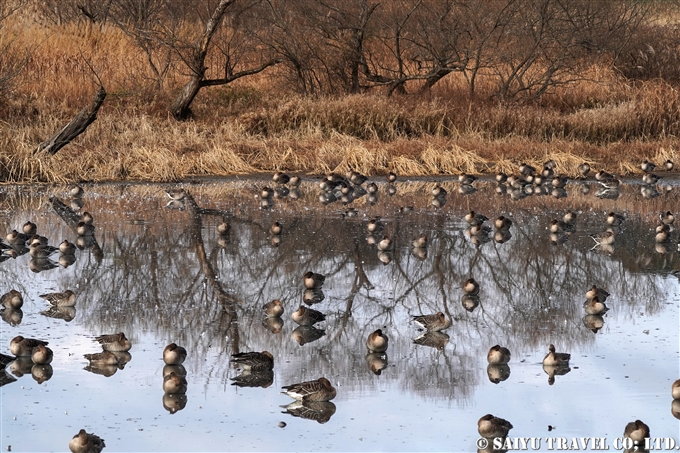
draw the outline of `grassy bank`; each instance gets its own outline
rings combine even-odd
[[[362,95],[304,97],[287,88],[279,68],[221,87],[203,89],[192,105],[194,118],[180,123],[169,116],[166,110],[186,79],[169,77],[162,89],[151,89],[145,82],[145,62],[123,33],[112,27],[50,26],[24,21],[21,35],[12,36],[14,46],[30,47],[30,55],[10,95],[0,100],[0,181],[9,183],[126,180],[174,181],[197,175],[233,175],[280,170],[309,174],[354,169],[373,176],[393,171],[403,175],[423,175],[514,171],[522,161],[538,165],[549,158],[557,161],[557,172],[574,176],[581,162],[619,174],[639,172],[639,163],[646,158],[660,164],[668,158],[676,162],[680,141],[680,95],[674,86],[660,80],[632,82],[603,67],[591,67],[581,81],[558,87],[535,103],[498,102],[484,90],[484,76],[480,76],[475,99],[467,97],[463,76],[453,73],[427,93],[416,94],[417,86],[410,87],[409,94],[388,96],[378,90]],[[96,89],[87,61],[97,72],[109,94],[94,124],[56,155],[34,154],[37,145],[64,126],[79,109],[89,104]],[[10,39],[5,26],[3,40]]]

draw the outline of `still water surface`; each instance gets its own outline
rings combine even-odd
[[[679,280],[670,272],[680,268],[676,232],[670,244],[655,245],[654,228],[659,212],[678,211],[678,188],[646,200],[636,184],[624,187],[615,200],[596,198],[596,185],[585,195],[580,184],[568,184],[566,197],[534,196],[515,201],[495,193],[491,182],[476,182],[477,191],[463,196],[452,181],[441,184],[450,192],[442,208],[432,205],[433,181],[397,183],[397,195],[387,196],[380,181],[378,201],[372,205],[362,198],[349,205],[319,203],[318,181],[305,179],[296,198],[275,199],[271,207],[262,209],[257,194],[270,181],[258,178],[184,185],[191,197],[169,208],[164,185],[86,185],[82,209],[94,214],[95,240],[76,252],[75,263],[44,270],[26,254],[0,263],[0,292],[18,289],[26,300],[21,313],[4,313],[0,333],[0,352],[9,353],[9,340],[18,335],[47,340],[55,355],[50,371],[10,365],[2,388],[1,445],[15,451],[63,451],[81,427],[105,439],[108,451],[475,451],[478,419],[489,412],[514,424],[509,436],[526,437],[547,437],[605,437],[612,447],[627,423],[639,418],[649,425],[653,437],[678,437],[678,421],[671,412],[670,384],[679,377]],[[8,232],[31,219],[52,244],[78,238],[50,201],[51,195],[70,205],[67,187],[39,189],[5,187],[0,195],[0,220]],[[337,397],[324,410],[320,422],[283,413],[293,400],[280,392],[282,386],[326,376],[337,389]],[[83,355],[101,351],[93,337],[122,331],[132,340],[131,359],[123,368],[90,373]],[[172,341],[188,349],[186,398],[168,398],[163,391],[163,348]],[[274,374],[260,379],[259,388],[231,385],[241,372],[228,360],[233,353],[266,350],[274,354]],[[303,301],[302,275],[309,270],[327,275],[314,307],[328,317],[314,329],[300,329],[289,317]],[[510,237],[482,240],[466,235],[463,217],[471,208],[493,219],[501,214],[514,219]],[[585,292],[595,283],[611,292],[603,325],[595,334],[584,322]],[[42,314],[49,306],[38,295],[70,289],[77,293],[75,314],[69,322]],[[422,335],[410,317],[443,311],[454,324],[428,346],[416,339]],[[513,356],[502,382],[492,383],[487,370],[486,351],[496,343],[509,348]],[[626,217],[612,248],[594,248],[590,234],[604,231],[606,212],[617,211]],[[568,374],[555,376],[552,386],[541,364],[550,343],[572,356]],[[547,225],[571,208],[579,214],[575,232],[552,243]],[[380,217],[395,246],[391,252],[379,253],[365,229],[372,217]],[[366,336],[380,327],[391,340],[385,356],[367,356]],[[472,276],[481,284],[479,304],[470,312],[463,307],[461,283]],[[262,305],[279,298],[286,308],[281,322],[263,323]],[[422,232],[429,238],[426,252],[411,249],[411,242]],[[219,237],[215,227],[227,219],[231,234]],[[276,220],[284,226],[280,237],[268,231]]]

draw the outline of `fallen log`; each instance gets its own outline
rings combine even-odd
[[[56,154],[58,151],[72,141],[76,137],[84,132],[88,126],[96,120],[97,113],[103,102],[106,96],[106,92],[102,85],[96,94],[91,105],[82,109],[67,125],[49,139],[40,143],[35,152],[46,151],[52,155]]]

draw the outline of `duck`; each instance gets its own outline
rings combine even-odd
[[[388,347],[389,340],[387,336],[383,334],[382,329],[377,329],[369,335],[366,344],[367,348],[369,352],[378,353],[382,353],[386,351]]]
[[[555,347],[552,343],[549,346],[549,352],[543,360],[543,366],[561,366],[568,365],[571,355],[567,353],[555,353]]]
[[[350,182],[356,186],[360,186],[364,183],[365,183],[368,178],[364,175],[356,171],[351,171],[348,178]]]
[[[659,244],[666,243],[670,241],[670,233],[668,229],[662,229],[655,234],[655,242]]]
[[[85,353],[83,357],[89,361],[91,366],[98,367],[114,365],[118,365],[119,361],[118,357],[114,353],[110,351],[104,351],[98,353],[86,354]]]
[[[644,160],[640,166],[643,171],[643,172],[648,173],[654,171],[654,170],[656,167],[657,166],[653,163],[647,160]]]
[[[640,420],[636,420],[633,422],[628,423],[625,427],[623,435],[624,438],[629,438],[634,441],[635,445],[644,442],[644,439],[650,437],[650,427]]]
[[[680,379],[679,379],[675,381],[674,381],[672,385],[671,393],[673,399],[680,399]]]
[[[598,181],[602,181],[611,179],[615,179],[613,174],[607,172],[603,170],[599,170],[595,175],[595,179]]]
[[[76,250],[76,245],[72,243],[65,239],[60,243],[59,248],[59,250],[62,255],[74,255]]]
[[[434,197],[446,197],[447,193],[447,192],[444,188],[439,185],[436,185],[432,190],[431,192]]]
[[[419,249],[417,248],[423,248],[427,246],[427,235],[424,233],[422,233],[412,242],[413,248]]]
[[[478,420],[478,432],[480,436],[487,439],[494,438],[503,438],[507,437],[509,430],[513,428],[512,424],[506,420],[492,415],[493,414],[487,414]]]
[[[663,165],[664,169],[667,171],[672,171],[674,167],[674,163],[670,160],[666,160]]]
[[[485,215],[474,212],[476,211],[471,211],[467,214],[466,214],[464,218],[466,222],[470,225],[478,225],[483,223],[490,219],[488,219]]]
[[[325,377],[322,377],[317,380],[304,382],[281,387],[286,391],[281,393],[303,402],[314,402],[329,401],[335,398],[337,393],[335,388],[331,384]]]
[[[22,231],[23,233],[28,235],[32,235],[36,234],[37,230],[37,225],[31,222],[32,221],[28,221],[24,223],[22,227]]]
[[[74,185],[69,192],[69,195],[73,198],[82,198],[84,192],[83,188],[78,185]]]
[[[303,277],[304,285],[306,289],[312,289],[321,288],[325,281],[325,276],[321,274],[310,272],[305,273]]]
[[[553,219],[550,224],[549,229],[550,233],[562,233],[566,231],[569,227],[568,224],[563,221],[555,219]]]
[[[85,223],[86,222],[81,221],[77,223],[76,228],[76,233],[80,236],[90,236],[94,235],[94,231],[95,229],[94,225]]]
[[[532,166],[526,163],[522,163],[519,167],[519,171],[523,176],[533,175],[536,171],[535,167]]]
[[[23,298],[20,292],[16,290],[12,289],[7,293],[3,294],[0,298],[0,305],[6,308],[13,309],[20,309],[23,305]]]
[[[21,233],[20,234],[17,230],[13,230],[5,236],[7,241],[10,245],[14,245],[24,243],[32,236]]]
[[[292,314],[293,321],[302,326],[311,326],[314,324],[325,320],[326,318],[324,314],[316,310],[300,305],[297,311]]]
[[[109,334],[101,335],[95,338],[94,341],[97,341],[102,347],[104,351],[119,352],[125,352],[130,350],[132,345],[123,332],[115,334]]]
[[[94,221],[92,214],[86,211],[82,213],[80,220],[81,221],[87,224],[92,225]]]
[[[589,164],[585,162],[581,164],[577,168],[579,173],[584,179],[590,172],[591,168]]]
[[[38,258],[46,258],[58,251],[57,247],[47,245],[43,245],[38,242],[32,242],[29,247],[29,253],[31,257]]]
[[[280,317],[284,313],[284,309],[283,304],[280,300],[276,299],[268,303],[263,306],[263,309],[265,313],[266,317]]]
[[[587,315],[601,315],[607,312],[609,309],[596,295],[594,298],[586,300],[583,305],[583,306]]]
[[[185,348],[180,346],[173,342],[169,344],[164,348],[163,353],[163,360],[165,364],[170,365],[181,365],[185,360],[187,356],[187,352]]]
[[[70,290],[67,290],[63,292],[58,292],[45,294],[38,296],[44,299],[52,305],[59,307],[71,307],[75,306],[76,300],[76,296],[74,292]]]
[[[42,344],[38,344],[33,350],[31,358],[34,363],[38,365],[46,365],[51,363],[53,359],[53,351]]]
[[[277,221],[271,226],[270,230],[271,234],[276,235],[280,235],[282,232],[282,224],[281,226],[280,222]]]
[[[661,177],[655,174],[651,173],[647,173],[643,175],[642,179],[643,183],[649,185],[653,185],[657,183],[661,178]]]
[[[87,433],[84,429],[82,429],[73,437],[69,443],[69,448],[72,453],[100,453],[106,445],[103,439],[96,435]]]
[[[470,278],[466,280],[462,283],[462,288],[465,294],[470,295],[478,295],[480,289],[479,285],[474,278]]]
[[[397,176],[396,173],[392,172],[389,172],[387,176],[387,180],[389,183],[393,183],[397,180]]]
[[[666,225],[672,225],[674,222],[674,216],[671,211],[666,211],[668,212],[659,214],[659,218],[662,223]]]
[[[441,311],[435,314],[412,316],[413,321],[420,325],[421,327],[429,332],[438,332],[446,329],[450,327],[453,322],[448,318],[447,318]]]
[[[379,218],[374,218],[369,221],[367,225],[367,229],[369,233],[375,233],[380,232],[384,228],[384,224],[382,222]]]
[[[216,226],[216,231],[218,235],[223,236],[227,235],[230,231],[230,224],[225,221],[222,222]]]
[[[392,240],[387,236],[383,236],[382,238],[377,244],[378,249],[382,251],[388,251],[392,249]]]
[[[274,365],[274,359],[272,354],[267,351],[260,352],[248,352],[233,354],[229,362],[238,364],[243,370],[258,371],[269,371],[273,369]]]
[[[607,215],[606,221],[608,225],[613,226],[620,226],[621,224],[625,219],[626,218],[622,215],[617,213],[611,212]]]
[[[611,294],[604,289],[596,286],[597,285],[593,285],[586,293],[586,299],[590,300],[597,297],[601,302],[605,302],[610,295]]]
[[[15,336],[10,342],[10,351],[14,356],[21,357],[28,357],[32,356],[34,350],[38,345],[47,346],[49,343],[46,341],[30,338],[25,338],[22,336]]]
[[[368,183],[366,190],[368,194],[376,194],[378,191],[378,187],[376,183],[372,182],[369,185]]]
[[[565,213],[563,217],[563,221],[565,224],[573,226],[575,223],[577,218],[577,214],[570,210]]]
[[[511,353],[508,349],[497,344],[491,347],[487,355],[487,360],[489,364],[494,365],[502,365],[506,364],[510,361],[511,357]]]
[[[498,216],[494,221],[494,227],[498,230],[509,229],[512,225],[512,220],[504,216]]]
[[[291,176],[288,183],[289,186],[294,188],[298,187],[301,183],[301,179],[299,176],[295,175],[293,176]]]
[[[478,178],[476,176],[468,174],[462,174],[458,176],[458,180],[461,185],[470,185],[475,182]]]
[[[605,232],[591,234],[590,237],[595,241],[596,245],[611,246],[615,241],[615,236],[616,236],[614,232],[610,230],[603,231]]]
[[[188,385],[186,378],[175,373],[176,372],[172,372],[164,377],[163,385],[163,389],[166,394],[186,394]]]
[[[284,185],[288,183],[290,181],[290,177],[286,174],[280,171],[276,171],[278,172],[275,172],[272,178],[272,181],[278,184]]]

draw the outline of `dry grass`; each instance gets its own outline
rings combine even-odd
[[[161,91],[155,89],[145,60],[123,33],[111,26],[67,25],[59,28],[26,22],[2,29],[22,29],[16,42],[33,50],[33,56],[24,69],[12,98],[0,100],[0,181],[14,183],[126,180],[172,181],[198,175],[232,175],[281,170],[309,174],[355,170],[368,174],[384,174],[391,170],[403,175],[417,175],[497,172],[513,173],[522,161],[538,166],[548,159],[555,159],[558,173],[576,176],[579,163],[588,162],[593,168],[622,173],[639,173],[639,163],[646,158],[659,164],[668,159],[676,161],[680,134],[680,95],[674,87],[656,79],[631,85],[607,68],[591,67],[584,81],[555,89],[536,104],[499,103],[486,96],[490,85],[480,76],[475,102],[468,100],[465,83],[461,75],[451,74],[427,94],[387,97],[379,93],[334,97],[305,98],[282,89],[275,69],[226,87],[204,89],[194,102],[195,119],[181,124],[169,118],[166,109],[184,80],[170,77]],[[88,105],[96,88],[85,60],[98,72],[109,94],[95,124],[55,156],[33,155],[36,145],[57,131],[84,105]]]

